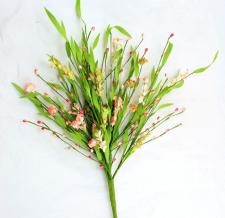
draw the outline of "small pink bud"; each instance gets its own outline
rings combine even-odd
[[[175,108],[176,113],[178,110],[179,112],[179,108]]]
[[[147,53],[148,52],[148,48],[145,48],[144,52]]]
[[[148,116],[148,112],[144,112],[144,116]]]
[[[22,122],[24,122],[24,123],[28,121],[25,119],[23,119]]]
[[[104,165],[103,164],[99,164],[99,167],[100,169],[104,169]]]
[[[95,31],[95,26],[92,26],[91,30],[94,31]]]
[[[160,116],[158,116],[157,119],[158,121],[160,118]]]
[[[70,99],[66,99],[66,102],[69,104],[71,104],[71,100]]]
[[[174,36],[174,33],[171,33],[169,37],[170,38]]]
[[[42,124],[43,122],[39,120],[38,119],[37,124]]]
[[[92,156],[90,155],[87,156],[89,157],[87,158],[92,159]]]
[[[47,128],[43,127],[41,129],[42,131],[46,129]]]

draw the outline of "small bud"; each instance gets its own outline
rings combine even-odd
[[[174,35],[174,33],[171,33],[169,37],[170,38],[172,38]]]
[[[95,31],[95,26],[92,26],[91,31]]]
[[[46,128],[45,127],[41,127],[41,130],[45,130]]]
[[[66,101],[69,105],[71,102],[71,100],[70,99],[66,99]]]
[[[35,68],[34,70],[34,74],[38,76],[39,76],[38,71],[39,70]]]
[[[28,121],[25,119],[23,119],[22,122],[24,122],[24,123]]]
[[[42,124],[43,122],[39,120],[38,119],[37,124]]]
[[[99,167],[100,169],[104,169],[104,165],[103,164],[99,164]]]
[[[147,53],[148,52],[148,48],[145,48],[144,52]]]
[[[89,157],[87,158],[92,159],[92,156],[90,155],[87,156]]]

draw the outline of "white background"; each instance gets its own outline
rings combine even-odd
[[[198,66],[203,66],[209,63],[216,50],[220,49],[220,55],[214,66],[205,73],[188,79],[183,89],[175,92],[173,96],[168,98],[176,101],[178,106],[184,106],[188,109],[178,120],[183,122],[182,127],[158,140],[146,145],[129,159],[119,173],[116,179],[119,218],[225,218],[225,139],[224,133],[225,121],[224,63],[225,53],[225,1],[221,0],[138,0],[111,1],[107,0],[82,0],[84,19],[91,25],[96,26],[96,32],[103,30],[107,24],[119,24],[126,27],[135,38],[140,38],[140,33],[145,32],[145,46],[150,48],[150,64],[157,61],[166,39],[171,32],[175,32],[174,43],[174,51],[167,66],[167,74],[174,72],[178,69],[191,70]],[[9,83],[15,81],[22,85],[28,81],[33,81],[41,91],[45,91],[44,85],[33,75],[33,70],[36,66],[47,78],[52,73],[47,64],[47,54],[53,54],[65,60],[65,54],[63,50],[63,41],[50,23],[44,13],[43,7],[47,7],[58,17],[62,18],[71,33],[78,35],[79,25],[74,15],[74,0],[61,1],[49,0],[0,0],[0,217],[5,218],[107,218],[111,215],[106,186],[103,174],[96,164],[84,159],[77,154],[66,149],[62,143],[47,133],[42,133],[34,127],[21,124],[21,119],[28,118],[33,120],[37,119],[36,111],[30,103],[18,98],[18,94]]]

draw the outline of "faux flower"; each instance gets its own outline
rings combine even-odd
[[[125,82],[125,86],[130,88],[134,88],[136,84],[136,81],[134,80],[130,80],[132,79],[129,80]]]
[[[144,57],[143,57],[139,59],[139,63],[142,65],[143,65],[149,61]]]
[[[36,86],[32,83],[26,83],[24,87],[24,91],[27,93],[35,92],[36,88]]]
[[[113,126],[115,125],[117,118],[117,116],[113,115],[110,121],[110,125]]]
[[[113,50],[115,53],[116,50],[121,48],[122,46],[122,40],[119,38],[114,38],[112,41]]]
[[[56,106],[55,105],[51,105],[49,106],[48,106],[47,110],[49,115],[54,116],[57,114],[58,110]]]
[[[129,107],[129,110],[134,113],[135,112],[136,112],[138,105],[137,103],[131,103]]]
[[[83,129],[85,127],[84,118],[84,112],[83,110],[79,110],[76,117],[74,121],[72,121],[70,125],[74,128],[77,129]]]
[[[114,109],[118,110],[122,108],[123,101],[121,97],[119,97],[121,96],[117,97],[115,95],[113,105],[114,105]]]
[[[143,103],[144,101],[145,95],[147,94],[148,88],[148,81],[147,77],[144,77],[143,80],[142,90],[141,94],[139,98],[139,103]]]
[[[95,147],[97,144],[97,143],[95,139],[92,139],[88,141],[88,146],[91,148]]]

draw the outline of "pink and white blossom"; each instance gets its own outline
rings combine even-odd
[[[28,93],[34,92],[36,90],[36,86],[32,83],[28,82],[30,83],[26,83],[24,87],[24,91]]]
[[[92,139],[88,141],[88,146],[91,148],[95,147],[97,145],[97,141],[94,139]]]
[[[56,106],[55,105],[51,105],[49,106],[48,106],[47,110],[49,115],[54,116],[57,114],[58,110]]]

